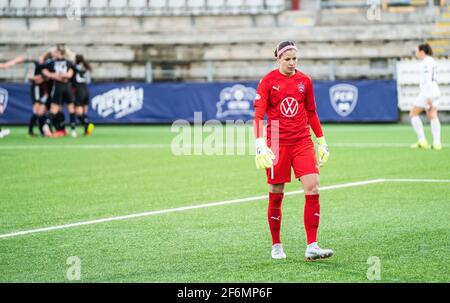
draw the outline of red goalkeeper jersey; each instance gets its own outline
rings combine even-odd
[[[284,75],[277,69],[267,74],[259,83],[254,103],[255,113],[255,138],[263,136],[260,123],[264,118],[265,112],[268,118],[267,129],[267,138],[268,144],[277,136],[279,140],[279,146],[285,146],[294,145],[300,142],[305,138],[310,136],[309,126],[311,125],[316,137],[322,137],[323,135],[317,114],[312,81],[310,77],[296,69],[295,75],[289,76]],[[279,131],[276,133],[276,126],[277,122]]]

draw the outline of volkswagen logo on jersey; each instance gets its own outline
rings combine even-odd
[[[144,90],[141,88],[137,89],[133,86],[128,86],[130,87],[116,88],[111,90],[103,94],[95,96],[92,100],[92,108],[102,117],[107,117],[113,114],[115,119],[118,119],[138,111],[143,108],[144,98]]]
[[[253,101],[256,99],[256,90],[252,87],[247,87],[243,85],[237,84],[235,86],[223,88],[219,95],[220,101],[216,103],[217,109],[216,117],[219,119],[226,117],[233,116],[248,116],[253,117],[254,113],[254,110],[252,106]]]
[[[0,105],[4,106],[3,107],[3,110],[6,110],[7,105],[8,101],[8,91],[6,89],[0,88]]]
[[[343,117],[346,117],[352,113],[357,104],[358,98],[358,90],[355,86],[348,84],[338,84],[333,86],[329,89],[330,101],[336,113]]]
[[[298,101],[295,99],[291,97],[287,97],[281,102],[280,107],[281,112],[284,116],[288,117],[292,117],[296,115],[298,111]]]

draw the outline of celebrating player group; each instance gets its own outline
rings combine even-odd
[[[272,259],[285,259],[286,255],[281,241],[280,232],[282,217],[282,205],[285,184],[291,181],[291,167],[294,171],[295,177],[302,183],[305,195],[304,218],[304,224],[306,232],[307,245],[304,258],[309,261],[328,258],[333,255],[333,250],[320,248],[317,243],[317,235],[320,218],[319,187],[319,167],[328,162],[329,154],[327,146],[317,113],[312,81],[310,77],[296,69],[297,65],[297,49],[294,43],[290,41],[285,41],[278,44],[275,51],[275,55],[279,68],[272,71],[262,78],[258,86],[257,93],[254,103],[255,112],[254,127],[256,142],[256,167],[265,169],[269,186],[268,221],[272,238]],[[318,141],[318,162],[316,156],[314,146],[310,132],[311,127]],[[263,118],[267,113],[266,140],[264,136]]]

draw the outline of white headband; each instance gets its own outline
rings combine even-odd
[[[285,52],[288,50],[293,49],[297,51],[297,47],[294,45],[288,45],[284,47],[280,50],[277,50],[277,56],[279,57]]]

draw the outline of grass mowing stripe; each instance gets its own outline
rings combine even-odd
[[[261,195],[250,197],[230,200],[189,206],[152,211],[128,215],[85,221],[62,225],[40,228],[9,233],[0,235],[0,239],[13,237],[23,235],[44,232],[48,231],[64,229],[86,225],[89,225],[107,222],[123,220],[148,216],[167,213],[176,212],[194,209],[239,203],[254,201],[265,199],[267,199],[267,195]],[[372,180],[360,181],[335,185],[325,186],[320,188],[321,191],[343,188],[384,182],[384,179],[376,179]],[[286,196],[303,193],[303,189],[298,191],[293,191],[285,193]]]
[[[128,215],[100,219],[80,222],[56,226],[47,227],[4,234],[0,235],[0,239],[13,237],[23,235],[69,228],[76,227],[85,225],[89,225],[107,222],[124,220],[160,214],[203,208],[239,203],[261,200],[267,198],[267,195],[259,195],[261,196],[256,196],[244,198],[196,205],[152,211]],[[378,183],[391,182],[422,182],[445,183],[450,182],[450,180],[426,179],[374,179],[372,180],[368,180],[325,186],[320,188],[321,191],[337,189]],[[285,196],[300,194],[304,192],[303,190],[285,192]]]

